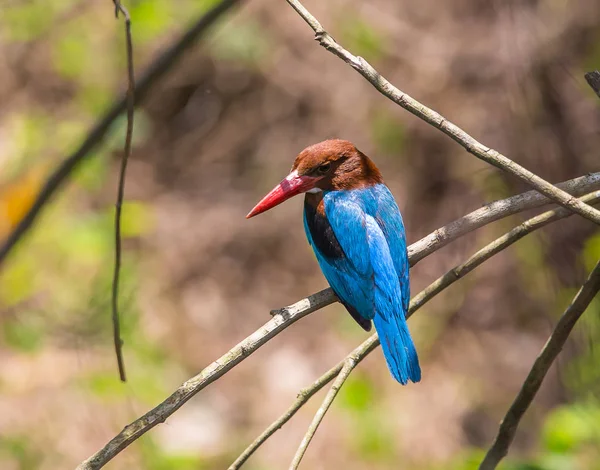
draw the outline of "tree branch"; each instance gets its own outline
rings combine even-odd
[[[439,229],[415,243],[408,248],[413,265],[432,252],[446,245],[456,238],[499,219],[527,210],[547,205],[553,201],[534,190],[493,202],[482,207]],[[556,186],[576,197],[600,189],[600,172],[597,172],[557,184]]]
[[[600,260],[558,322],[542,351],[534,363],[522,387],[501,423],[497,436],[492,446],[489,450],[478,470],[494,470],[498,464],[507,453],[512,442],[521,418],[528,409],[541,385],[545,376],[564,345],[575,324],[589,305],[600,289]]]
[[[596,71],[589,72],[584,75],[585,78],[588,83],[598,96],[600,99],[600,72],[596,70]]]
[[[394,86],[386,79],[363,58],[355,56],[345,49],[335,41],[312,14],[297,0],[286,0],[315,32],[315,38],[324,48],[338,57],[348,64],[358,72],[382,94],[406,110],[435,127],[464,147],[467,151],[482,160],[522,180],[552,200],[565,207],[600,225],[600,211],[585,204],[526,169],[495,150],[487,147],[435,111],[427,107]]]
[[[496,254],[505,249],[528,234],[562,218],[570,217],[573,213],[564,208],[556,208],[528,220],[484,247],[473,255],[466,261],[447,272],[414,297],[411,301],[407,318],[435,296]],[[238,470],[247,459],[273,434],[292,418],[299,409],[315,394],[331,381],[336,375],[340,374],[348,358],[352,356],[358,363],[380,344],[377,334],[373,334],[346,358],[318,379],[310,386],[302,390],[297,399],[288,410],[267,428],[256,440],[251,443],[229,468],[229,470]],[[584,196],[581,200],[590,204],[594,204],[600,201],[600,190]],[[418,258],[421,253],[412,255]],[[413,245],[421,244],[421,240]]]
[[[133,59],[133,49],[131,29],[131,20],[128,10],[121,4],[120,0],[113,0],[115,7],[115,15],[118,19],[118,13],[122,12],[125,19],[126,51],[128,69],[127,110],[127,128],[123,156],[121,162],[117,199],[115,207],[115,257],[112,288],[112,316],[114,345],[120,380],[126,382],[126,375],[122,349],[123,342],[121,338],[118,305],[118,296],[121,259],[121,217],[124,194],[126,172],[128,160],[131,154],[134,119],[135,95],[135,81]]]
[[[49,202],[56,192],[79,165],[104,138],[113,123],[117,118],[127,107],[127,101],[125,97],[116,101],[88,134],[77,150],[63,161],[52,173],[47,179],[29,210],[5,241],[0,248],[0,266],[17,243],[30,229],[44,207]],[[242,2],[242,0],[222,0],[200,18],[176,41],[169,46],[149,67],[142,75],[137,84],[136,92],[138,104],[157,81],[169,71],[178,60],[213,23],[231,8]]]
[[[191,398],[230,370],[283,330],[299,319],[336,301],[337,300],[332,290],[328,288],[299,301],[292,305],[272,312],[273,318],[262,327],[237,345],[198,374],[179,387],[171,396],[141,417],[137,419],[127,426],[98,452],[78,466],[78,470],[87,470],[98,469],[102,467],[124,449],[159,423],[163,422]],[[430,295],[419,304],[411,303],[408,316],[433,296]],[[414,265],[411,256],[418,256],[419,252],[413,248],[408,260]],[[366,341],[376,341],[373,348],[378,344],[378,340],[375,336]],[[456,279],[448,281],[447,287],[454,282]],[[497,203],[494,210],[501,210]],[[330,381],[322,381],[321,387]],[[336,375],[332,372],[335,368],[330,371],[332,377]],[[489,216],[495,216],[493,210]],[[565,215],[572,215],[565,210]],[[285,422],[284,420],[273,432]],[[456,239],[461,235],[453,235]],[[292,410],[290,417],[296,412]],[[366,347],[364,342],[361,347]]]

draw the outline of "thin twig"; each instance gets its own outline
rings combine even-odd
[[[470,213],[439,229],[415,243],[408,248],[411,261],[413,265],[432,252],[446,245],[456,238],[466,233],[500,219],[523,211],[547,205],[553,201],[534,190],[490,203]],[[600,189],[600,172],[596,172],[555,185],[574,196],[578,196]]]
[[[127,380],[122,350],[123,343],[120,333],[120,324],[118,306],[118,297],[122,247],[121,242],[121,218],[126,176],[127,163],[131,153],[134,124],[135,90],[135,81],[133,59],[133,47],[131,29],[131,20],[128,10],[121,4],[120,0],[113,0],[115,7],[115,15],[118,19],[118,11],[122,12],[125,19],[126,50],[128,69],[127,114],[127,128],[123,155],[121,161],[117,200],[115,206],[115,257],[112,288],[112,316],[114,345],[120,379],[123,383]]]
[[[600,72],[596,70],[596,71],[589,72],[584,75],[585,78],[588,83],[598,96],[600,99]]]
[[[484,247],[463,263],[457,266],[435,281],[417,295],[413,300],[415,305],[421,306],[447,287],[452,282],[463,277],[485,261],[530,233],[543,227],[555,221],[571,216],[573,214],[568,209],[561,207],[543,213],[526,221]],[[600,191],[596,191],[580,198],[581,201],[590,204],[596,204],[600,199]]]
[[[501,423],[498,433],[492,446],[489,450],[478,470],[494,470],[507,453],[512,442],[521,418],[530,406],[548,371],[563,347],[576,323],[600,289],[600,260],[558,322],[542,351],[534,363],[516,398]]]
[[[297,469],[316,431],[345,381],[356,366],[365,356],[350,354],[346,359],[342,368],[314,417],[309,427],[298,448],[289,468],[291,470]]]
[[[0,266],[4,262],[7,256],[21,239],[30,229],[42,210],[73,172],[86,157],[93,155],[91,151],[104,139],[111,126],[121,113],[127,109],[127,99],[123,97],[115,102],[84,139],[79,148],[58,166],[47,179],[29,210],[10,234],[0,248]],[[143,98],[157,81],[165,75],[181,57],[212,24],[226,12],[244,0],[223,0],[202,16],[179,38],[168,47],[149,67],[141,76],[137,84],[136,91],[137,105],[141,102]]]
[[[447,272],[414,297],[411,301],[407,315],[408,318],[435,296],[497,253],[508,247],[528,234],[562,218],[570,217],[573,213],[564,208],[556,208],[526,221],[484,247],[466,261]],[[238,470],[247,459],[273,434],[292,418],[295,414],[311,397],[325,386],[341,371],[346,359],[344,359],[317,380],[310,386],[301,391],[297,400],[254,441],[243,452],[229,468],[229,470]],[[379,339],[375,333],[351,353],[359,362],[379,345]],[[586,203],[593,204],[600,201],[600,191],[596,191],[580,198]],[[427,245],[423,244],[422,240],[410,246],[420,245],[425,250]],[[416,251],[412,251],[414,257],[419,259],[420,253]]]
[[[541,178],[495,150],[487,147],[435,111],[427,107],[394,86],[386,79],[363,58],[352,54],[336,42],[313,15],[297,0],[286,0],[315,32],[315,38],[324,48],[338,57],[348,64],[358,72],[382,94],[400,106],[426,122],[439,129],[462,146],[470,153],[482,160],[524,181],[544,195],[561,205],[600,225],[600,211],[585,204]]]
[[[280,428],[316,393],[337,375],[338,375],[344,364],[344,361],[342,361],[320,377],[319,379],[309,386],[303,389],[299,392],[295,401],[285,413],[268,427],[260,436],[258,436],[230,466],[227,470],[235,470],[239,469],[258,447]]]

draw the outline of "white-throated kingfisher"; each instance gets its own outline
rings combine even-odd
[[[419,382],[421,374],[418,358],[405,318],[410,300],[409,266],[404,225],[398,206],[374,163],[350,142],[336,139],[322,142],[306,148],[296,158],[289,175],[257,204],[246,217],[249,218],[261,213],[300,193],[305,193],[304,212],[304,225],[307,238],[314,251],[322,272],[340,301],[363,329],[370,332],[372,320],[375,325],[390,372],[398,382],[405,384],[409,381]]]

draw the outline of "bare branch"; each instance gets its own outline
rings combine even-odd
[[[596,70],[596,71],[589,72],[584,75],[585,78],[588,83],[598,96],[600,99],[600,72]]]
[[[415,243],[408,248],[411,261],[413,265],[434,251],[446,245],[458,237],[492,222],[517,213],[549,204],[551,200],[536,191],[532,190],[509,198],[493,202],[482,207],[439,229]],[[557,184],[556,186],[576,197],[600,189],[600,172],[597,172]]]
[[[502,422],[495,440],[480,466],[478,470],[494,470],[507,453],[512,442],[521,418],[530,406],[548,371],[563,347],[574,326],[600,289],[600,260],[558,322],[542,351],[534,363],[522,387]]]
[[[524,181],[544,195],[561,205],[600,225],[600,211],[585,204],[526,169],[495,150],[487,147],[435,111],[427,107],[394,86],[386,79],[363,58],[355,56],[338,44],[329,34],[318,21],[298,0],[286,0],[315,32],[315,39],[326,49],[343,60],[358,72],[382,94],[400,106],[426,122],[439,129],[462,146],[470,153],[482,160]]]
[[[573,214],[568,209],[560,207],[541,214],[526,221],[484,247],[472,256],[465,262],[451,270],[428,286],[413,299],[414,304],[420,307],[456,280],[463,277],[485,261],[530,233],[543,227],[557,220],[568,217]],[[600,199],[600,191],[595,191],[579,199],[582,201],[591,204],[596,204]]]
[[[471,256],[468,260],[452,269],[431,284],[412,299],[407,315],[408,319],[412,314],[435,296],[493,256],[522,238],[528,234],[562,218],[570,217],[573,213],[564,208],[556,208],[526,221],[492,242]],[[230,467],[229,470],[236,470],[273,434],[292,418],[297,411],[316,393],[339,374],[348,357],[318,379],[310,386],[302,390],[293,405],[253,442]],[[377,334],[373,334],[347,357],[353,356],[359,362],[380,344]],[[600,191],[596,191],[581,198],[585,203],[594,204],[600,201]],[[412,251],[414,257],[420,257],[419,251]],[[420,241],[411,246],[419,245],[424,246]]]
[[[299,319],[336,301],[337,300],[331,289],[328,288],[299,301],[291,306],[274,311],[274,317],[262,327],[237,345],[198,374],[179,387],[171,396],[141,417],[137,419],[127,426],[104,447],[91,457],[78,466],[78,470],[88,470],[101,468],[125,448],[159,423],[163,422],[192,397],[230,370],[283,330]],[[432,297],[428,296],[418,303],[412,302],[407,317]],[[380,343],[375,335],[366,341],[375,341],[373,348]],[[409,259],[412,263],[411,256],[418,256],[418,252],[413,249]],[[460,278],[448,279],[446,287]],[[284,424],[288,420],[283,420],[269,435]],[[567,210],[555,209],[564,212],[565,216],[572,215]],[[296,411],[289,411],[289,417],[293,416]],[[330,381],[322,381],[321,387]],[[331,370],[331,379],[336,375]],[[365,356],[372,350],[367,348]],[[253,451],[249,451],[247,456],[251,455]],[[311,395],[307,392],[308,397],[306,402]],[[365,347],[366,342],[360,347]]]
[[[123,155],[121,163],[115,214],[115,257],[112,288],[112,316],[114,345],[120,380],[126,382],[126,375],[122,349],[123,342],[120,333],[120,325],[118,307],[118,297],[121,260],[121,217],[124,194],[126,172],[128,160],[131,154],[134,119],[135,95],[135,81],[133,59],[133,49],[131,29],[131,20],[128,10],[121,4],[120,0],[113,0],[115,7],[115,15],[118,19],[118,11],[122,12],[125,19],[126,51],[128,70],[127,111],[127,128]]]
[[[47,179],[29,210],[5,241],[0,248],[0,265],[4,262],[7,256],[18,242],[30,229],[40,213],[56,192],[85,158],[92,155],[91,152],[105,137],[112,124],[127,107],[127,101],[125,97],[116,101],[84,139],[79,148],[58,166]],[[136,86],[136,95],[138,104],[157,81],[167,73],[180,58],[211,25],[226,12],[243,1],[241,0],[222,0],[200,18],[178,39],[167,48],[150,66],[142,75]]]

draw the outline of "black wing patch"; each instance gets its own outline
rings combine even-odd
[[[318,213],[317,209],[309,203],[305,202],[304,207],[307,224],[315,247],[320,252],[323,257],[331,259],[337,259],[345,257],[343,250],[329,222],[325,216]]]
[[[344,306],[350,314],[355,321],[367,332],[371,331],[372,326],[372,322],[368,319],[361,316],[359,312],[355,308],[348,304],[344,302],[340,298],[340,301]],[[339,300],[339,295],[338,298]]]

